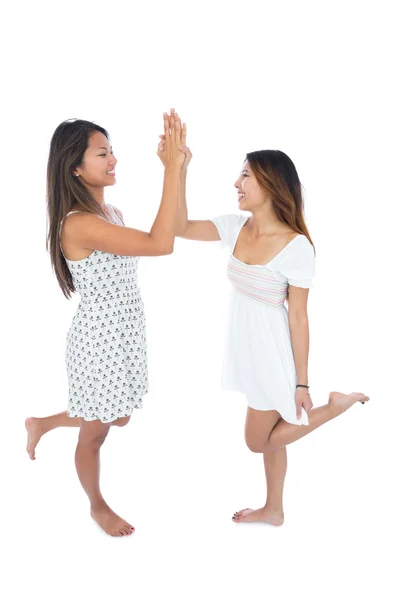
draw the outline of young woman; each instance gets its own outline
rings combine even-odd
[[[207,220],[188,220],[184,180],[181,185],[181,198],[176,235],[189,240],[220,241],[229,248],[228,276],[233,286],[227,334],[222,381],[223,388],[241,392],[246,395],[248,404],[245,432],[246,443],[251,451],[263,454],[268,493],[265,505],[257,510],[246,508],[232,515],[235,522],[263,521],[275,525],[283,525],[283,488],[287,465],[286,445],[294,442],[345,411],[358,402],[365,403],[369,398],[362,393],[343,394],[338,392],[331,393],[327,404],[314,409],[310,396],[308,374],[309,332],[307,310],[308,293],[315,271],[315,258],[313,245],[304,220],[301,186],[295,166],[289,157],[281,151],[266,150],[247,154],[241,173],[235,184],[238,194],[239,209],[251,214],[227,214]],[[165,135],[161,135],[159,149],[164,150]],[[190,161],[190,151],[186,150],[186,162]]]
[[[177,115],[172,120],[164,113],[165,144],[162,152],[158,153],[165,167],[162,197],[158,213],[149,233],[124,226],[121,211],[105,202],[103,189],[115,183],[116,160],[107,131],[91,122],[74,120],[61,123],[53,134],[48,162],[47,185],[48,233],[47,244],[55,273],[62,291],[68,299],[74,291],[79,291],[81,299],[67,336],[66,359],[69,387],[68,411],[44,418],[30,418],[25,421],[28,434],[27,450],[31,459],[35,460],[35,447],[43,434],[57,427],[80,427],[75,458],[77,473],[90,502],[91,515],[104,531],[113,536],[130,535],[135,529],[107,505],[101,493],[99,483],[99,451],[112,425],[126,426],[134,410],[141,408],[143,396],[148,392],[148,381],[145,314],[137,278],[139,256],[166,256],[173,253],[179,196],[180,172],[186,156],[180,149],[182,142],[181,124]]]

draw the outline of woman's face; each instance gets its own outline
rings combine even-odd
[[[102,187],[114,185],[116,181],[115,176],[115,167],[117,160],[112,152],[112,148],[105,135],[98,131],[94,131],[90,136],[88,146],[84,154],[82,164],[74,170],[74,174],[80,177],[85,185],[89,187]]]
[[[240,176],[234,185],[236,187],[238,194],[239,209],[244,210],[251,211],[255,208],[262,206],[266,200],[266,194],[259,185],[249,165],[248,161],[245,161]]]

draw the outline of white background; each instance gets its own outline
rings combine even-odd
[[[145,2],[87,2],[9,3],[2,15],[2,203],[2,385],[2,543],[7,559],[1,583],[7,599],[122,598],[154,599],[319,598],[398,597],[397,564],[391,544],[398,540],[398,426],[399,420],[398,211],[398,113],[395,2]],[[67,383],[64,361],[65,336],[79,300],[66,301],[56,283],[45,248],[45,173],[50,137],[61,120],[76,117],[95,121],[109,130],[118,162],[116,187],[108,190],[106,200],[122,209],[127,225],[149,230],[161,197],[163,169],[155,153],[164,110],[175,107],[188,125],[188,143],[193,153],[187,192],[190,218],[205,218],[238,210],[234,186],[246,152],[265,148],[282,149],[293,159],[305,189],[306,217],[317,252],[317,275],[310,296],[311,343],[309,376],[314,405],[325,403],[330,390],[367,392],[372,398],[288,448],[289,462],[284,501],[286,521],[282,528],[233,524],[230,516],[241,507],[260,507],[266,498],[262,457],[249,452],[242,438],[246,404],[241,394],[220,390],[223,342],[230,288],[225,276],[227,254],[218,245],[177,240],[173,256],[140,259],[140,281],[148,325],[150,392],[127,428],[112,430],[102,452],[102,483],[104,495],[113,508],[137,527],[131,538],[117,539],[106,537],[89,518],[87,500],[78,483],[73,458],[78,430],[55,430],[41,441],[33,464],[25,453],[24,417],[49,415],[66,409]]]

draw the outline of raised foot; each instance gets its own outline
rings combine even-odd
[[[370,398],[363,393],[353,392],[349,394],[345,394],[338,392],[331,392],[329,395],[329,404],[336,414],[341,414],[347,410],[356,403],[359,402],[364,403],[368,401]]]
[[[28,434],[27,439],[27,451],[31,460],[35,460],[35,449],[40,439],[45,432],[40,425],[40,419],[32,417],[25,419],[25,426]]]
[[[135,531],[134,527],[115,513],[106,503],[104,506],[96,510],[92,509],[91,514],[92,517],[105,533],[114,537],[130,535]]]
[[[259,509],[255,510],[248,508],[238,511],[233,515],[232,520],[237,523],[240,522],[260,522],[265,523],[276,526],[281,526],[284,521],[284,515],[282,511],[274,511],[268,507],[264,507]]]

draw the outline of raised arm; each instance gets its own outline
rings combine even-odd
[[[147,232],[132,228],[119,226],[109,222],[97,215],[81,212],[73,214],[65,221],[64,229],[65,240],[76,247],[103,251],[120,255],[131,256],[156,256],[169,254],[173,252],[176,227],[176,222],[179,198],[180,172],[186,155],[180,150],[181,142],[181,126],[179,118],[168,120],[168,115],[164,112],[164,130],[165,142],[163,151],[164,167],[165,165],[162,197],[158,212],[150,231]]]
[[[187,128],[184,122],[181,127],[182,135],[182,144],[185,154],[185,159],[180,172],[180,194],[179,207],[176,222],[176,236],[186,239],[201,241],[216,241],[220,240],[217,228],[211,220],[188,220],[188,214],[186,198],[186,182],[188,166],[192,157],[190,149],[186,146],[187,136]],[[162,150],[164,146],[165,135],[160,135],[161,141],[159,144],[159,150]],[[177,114],[171,110],[171,118]]]

